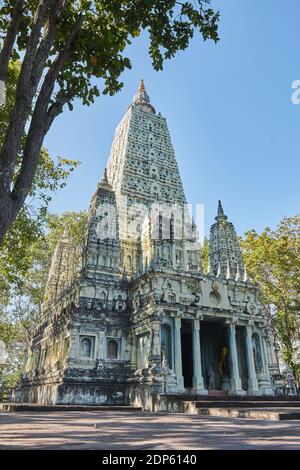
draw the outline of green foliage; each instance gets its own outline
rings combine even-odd
[[[72,40],[72,48],[69,57],[59,75],[57,95],[62,96],[70,95],[69,104],[75,96],[81,99],[83,103],[88,105],[94,101],[94,97],[99,95],[99,88],[92,83],[92,77],[100,78],[104,81],[103,93],[113,94],[119,90],[123,84],[118,79],[124,69],[131,69],[131,63],[129,58],[123,55],[126,48],[143,30],[148,31],[149,41],[149,53],[155,70],[162,70],[164,60],[172,58],[179,50],[183,50],[188,47],[189,42],[194,35],[195,30],[199,31],[204,40],[218,41],[218,27],[219,13],[212,10],[209,5],[211,0],[199,0],[195,2],[168,0],[124,0],[116,2],[109,0],[83,0],[74,2],[68,1],[59,16],[56,34],[47,63],[48,68],[52,63],[57,54],[65,48],[67,39],[71,36],[77,22],[82,19],[83,23],[78,33]],[[17,39],[17,47],[14,51],[13,58],[19,58],[21,52],[26,50],[32,29],[32,20],[40,2],[29,0],[24,2],[24,9]],[[0,30],[6,31],[14,4],[9,0],[3,2],[3,6],[0,11]]]
[[[202,263],[202,269],[204,273],[206,273],[208,269],[209,251],[209,240],[206,236],[200,250],[201,261]]]
[[[47,243],[50,254],[53,252],[55,247],[65,228],[67,228],[70,237],[75,246],[80,246],[83,242],[84,237],[87,224],[87,212],[83,211],[81,212],[67,211],[60,215],[56,214],[48,214],[47,219],[48,232],[47,235]]]
[[[17,216],[27,196],[35,192],[34,178],[41,177],[45,182],[40,153],[43,141],[53,122],[66,105],[72,110],[74,98],[89,106],[101,92],[115,94],[123,85],[119,78],[124,70],[131,68],[131,63],[125,52],[132,40],[144,30],[149,38],[149,52],[154,70],[161,70],[165,60],[172,58],[178,51],[186,49],[197,30],[203,39],[217,41],[219,14],[210,9],[210,0],[198,0],[194,2],[170,0],[122,0],[117,2],[109,0],[14,0],[3,0],[0,9],[0,40],[4,41],[0,55],[0,80],[7,81],[7,63],[17,64],[22,58],[22,65],[18,74],[16,91],[8,101],[11,111],[4,121],[3,141],[0,145],[0,243]],[[75,162],[60,161],[70,171]],[[39,188],[53,190],[53,186],[49,182],[45,188],[38,182]],[[47,206],[48,196],[41,192],[40,197]],[[37,174],[38,163],[41,170]]]
[[[242,245],[247,268],[251,278],[260,286],[261,298],[265,306],[272,312],[282,349],[283,359],[290,366],[296,379],[300,381],[300,362],[299,351],[300,327],[300,215],[289,218],[284,218],[275,230],[266,229],[259,235],[253,230],[246,233]]]
[[[48,208],[53,192],[64,187],[70,174],[77,166],[79,162],[62,158],[52,159],[45,148],[41,148],[37,171],[27,199],[17,218],[11,227],[1,246],[0,255],[0,305],[7,301],[11,283],[15,286],[19,279],[32,264],[32,256],[30,248],[43,234],[44,227],[46,220]],[[10,111],[13,105],[18,77],[20,72],[21,64],[19,61],[9,63],[6,93],[6,101],[5,106],[0,107],[0,147],[3,141]],[[19,170],[21,159],[20,154],[15,171],[16,176]]]
[[[51,193],[66,186],[66,181],[70,174],[77,167],[80,162],[59,157],[54,160],[49,155],[48,151],[43,147],[40,152],[36,174],[29,192],[25,207],[25,214],[39,216],[43,219],[47,209],[48,205],[51,200]],[[0,107],[0,147],[2,145],[9,119],[9,115],[14,105],[17,83],[22,64],[19,60],[8,63],[8,74],[6,82],[6,98],[5,105]],[[23,140],[17,160],[14,179],[15,179],[20,169],[22,158],[22,154],[25,137],[24,132]]]
[[[20,324],[12,322],[2,314],[0,317],[0,340],[5,344],[6,360],[0,360],[0,400],[7,399],[9,398],[9,390],[16,386],[20,376],[22,366],[24,361],[26,348],[29,344],[27,335],[24,335],[24,331]]]

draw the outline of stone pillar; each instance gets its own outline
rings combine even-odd
[[[106,355],[106,343],[105,339],[106,339],[105,335],[105,331],[100,331],[99,334],[99,344],[97,357],[98,359],[103,361],[105,359]]]
[[[200,336],[200,323],[199,319],[194,319],[193,324],[193,393],[201,395],[205,395],[209,392],[204,388],[204,386],[202,371],[201,357]]]
[[[252,337],[252,329],[251,325],[246,325],[246,354],[247,358],[248,376],[248,387],[247,394],[250,395],[261,395],[261,391],[259,390],[255,367],[253,352]]]
[[[229,345],[230,356],[231,364],[231,375],[230,379],[231,387],[229,393],[231,395],[245,395],[246,392],[243,390],[239,373],[237,353],[236,338],[236,329],[234,323],[230,322],[228,325]]]
[[[269,364],[273,366],[276,365],[279,369],[278,358],[275,349],[275,340],[273,335],[270,331],[266,330],[266,336],[267,342],[266,347],[268,348],[269,358]]]
[[[261,331],[259,334],[259,337],[263,364],[263,368],[265,373],[265,379],[264,384],[261,384],[262,393],[265,395],[273,395],[275,394],[273,389],[272,388],[271,380],[268,363],[268,359],[267,357],[265,340]]]
[[[175,317],[174,333],[175,345],[175,362],[175,371],[177,378],[177,387],[179,392],[185,391],[184,390],[184,382],[182,372],[182,359],[181,338],[181,318],[179,317]]]
[[[138,368],[137,359],[137,337],[134,335],[131,340],[131,361],[130,361],[132,369],[134,369],[134,370]]]
[[[183,245],[182,254],[182,267],[185,272],[187,268],[188,259],[187,257],[186,244]]]
[[[270,377],[269,364],[269,359],[266,344],[265,336],[263,331],[262,330],[260,337],[261,344],[262,350],[263,361],[265,372],[268,377]]]
[[[171,244],[171,262],[173,269],[176,269],[176,251],[174,239]]]
[[[77,333],[77,329],[73,329],[70,336],[70,345],[68,355],[68,359],[72,361],[76,360],[76,359],[78,352],[78,348],[79,336]]]

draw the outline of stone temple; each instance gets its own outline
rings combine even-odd
[[[248,278],[234,226],[228,220],[219,201],[215,223],[211,226],[208,271],[203,273],[196,227],[186,207],[186,200],[166,121],[153,107],[142,81],[132,103],[116,130],[107,168],[91,200],[84,244],[80,252],[72,245],[66,229],[56,248],[50,269],[43,314],[34,334],[20,388],[15,389],[13,400],[49,404],[139,404],[148,410],[159,409],[160,398],[166,394],[221,395],[273,395],[279,373],[272,330],[258,295],[258,288]]]

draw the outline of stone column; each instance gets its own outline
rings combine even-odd
[[[248,376],[248,387],[247,394],[250,395],[261,395],[261,391],[259,390],[255,367],[253,352],[252,337],[252,329],[251,325],[246,325],[246,354],[247,358]]]
[[[135,370],[136,369],[138,368],[137,362],[137,337],[134,335],[131,340],[131,368]]]
[[[71,361],[75,361],[77,357],[78,353],[79,341],[79,336],[77,333],[77,329],[73,329],[70,336],[70,343],[68,355],[68,359]]]
[[[171,262],[173,269],[176,269],[176,247],[175,242],[176,241],[172,240],[171,247]]]
[[[236,331],[235,324],[231,321],[228,325],[229,345],[230,356],[231,362],[231,376],[230,380],[231,384],[231,388],[229,394],[232,395],[245,395],[246,392],[243,390],[239,373],[237,353],[236,338]]]
[[[261,348],[262,350],[263,363],[266,375],[269,377],[270,377],[269,366],[269,360],[267,351],[265,338],[263,330],[260,335]]]
[[[270,360],[269,362],[273,367],[276,366],[279,371],[279,365],[278,356],[275,347],[275,339],[271,331],[269,330],[266,331],[267,337],[267,347],[269,352]]]
[[[175,359],[175,371],[177,378],[177,387],[179,392],[185,391],[184,390],[184,381],[182,373],[182,359],[181,338],[181,318],[179,317],[175,317],[174,333],[175,345],[175,355],[174,353]]]
[[[262,356],[263,366],[265,374],[265,383],[263,388],[262,389],[263,394],[266,395],[273,395],[275,394],[273,389],[272,388],[271,379],[269,369],[268,361],[265,341],[262,330],[261,332],[260,330],[259,337],[261,348],[261,352]]]
[[[100,331],[99,334],[99,342],[97,358],[102,361],[105,359],[106,355],[106,350],[105,331]]]
[[[195,394],[206,395],[208,392],[204,387],[202,372],[201,356],[200,337],[200,319],[194,319],[193,324],[193,390]]]

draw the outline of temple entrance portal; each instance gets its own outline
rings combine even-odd
[[[248,387],[248,371],[246,355],[245,332],[245,327],[241,326],[237,326],[236,329],[236,340],[237,350],[238,362],[239,372],[241,380],[243,390],[247,391]]]
[[[201,346],[201,354],[203,378],[205,386],[208,390],[221,390],[228,391],[229,387],[229,356],[228,341],[226,331],[226,326],[223,322],[217,321],[201,321],[201,334],[200,338]]]
[[[184,388],[191,388],[193,381],[193,352],[192,333],[191,322],[186,320],[182,320],[181,327],[181,335],[182,357],[182,366],[184,381]]]

